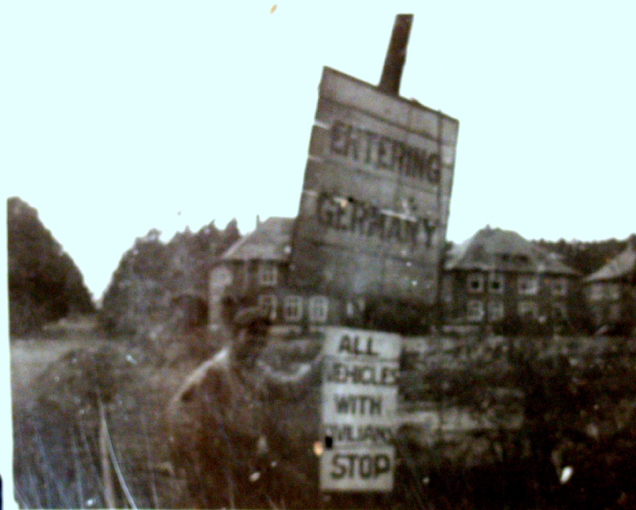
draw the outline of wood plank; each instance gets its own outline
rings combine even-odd
[[[456,145],[459,126],[459,121],[441,112],[433,110],[417,102],[385,94],[372,85],[325,66],[320,87],[320,96],[330,99],[342,104],[357,108],[389,123],[395,124],[405,130],[419,133],[423,136],[437,139],[440,135],[439,128],[441,118],[442,122],[441,142]]]
[[[386,95],[370,85],[325,67],[312,136],[299,213],[292,246],[292,275],[297,284],[329,293],[376,295],[430,304],[434,303],[438,282],[438,262],[443,252],[448,218],[458,124],[456,120],[411,101]]]

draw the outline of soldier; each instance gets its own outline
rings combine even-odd
[[[319,377],[309,364],[303,364],[292,374],[280,374],[259,358],[267,343],[269,320],[259,309],[251,308],[238,313],[234,320],[237,329],[236,340],[198,368],[189,376],[169,404],[168,415],[171,428],[169,439],[175,466],[186,479],[190,498],[184,504],[209,508],[258,508],[314,506],[317,487],[316,459],[311,457],[313,442],[318,436],[318,420]]]

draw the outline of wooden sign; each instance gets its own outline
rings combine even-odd
[[[291,269],[295,285],[338,295],[384,296],[422,304],[431,304],[435,301],[438,283],[438,267],[445,241],[459,121],[414,102],[382,92],[378,88],[329,68],[324,68],[299,211],[292,238]]]
[[[394,440],[397,424],[397,382],[400,335],[346,328],[325,328],[326,338],[323,350],[325,359],[322,388],[322,429],[326,448],[321,456],[320,475],[320,486],[323,491],[375,491],[390,492],[393,487],[395,461]]]

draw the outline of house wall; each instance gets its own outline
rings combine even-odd
[[[444,288],[443,297],[446,320],[474,323],[484,322],[487,313],[489,322],[495,322],[506,316],[522,316],[524,311],[538,319],[542,317],[546,320],[560,319],[561,309],[565,314],[565,318],[570,319],[575,315],[576,296],[579,289],[577,279],[571,276],[557,275],[540,275],[525,273],[505,272],[455,271],[448,271],[444,276]],[[532,291],[532,286],[526,293],[519,291],[523,279],[528,283],[528,279],[536,281],[536,292]],[[565,284],[565,292],[559,291],[559,283]],[[490,303],[486,312],[486,302]],[[481,309],[481,316],[477,313]]]
[[[634,320],[636,316],[636,286],[627,280],[618,280],[598,281],[592,282],[585,285],[584,293],[587,304],[590,311],[590,317],[595,327],[599,327],[606,324],[614,324],[630,322]]]
[[[208,324],[212,326],[220,324],[222,320],[222,300],[228,286],[232,284],[234,276],[231,268],[226,265],[219,265],[212,269],[209,276],[208,289],[209,302],[208,305]]]
[[[289,268],[286,262],[271,263],[257,260],[248,261],[227,261],[214,268],[210,274],[209,291],[209,321],[212,328],[217,328],[224,320],[228,320],[239,308],[257,306],[269,310],[274,332],[281,333],[298,330],[305,331],[313,326],[344,324],[356,325],[364,312],[364,301],[360,299],[347,300],[298,290],[289,286]]]

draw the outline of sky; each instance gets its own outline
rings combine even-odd
[[[514,230],[527,238],[595,240],[626,237],[636,230],[634,219],[636,84],[634,65],[636,3],[630,2],[541,1],[348,2],[295,0],[235,2],[106,1],[5,1],[0,11],[0,165],[6,197],[19,196],[38,209],[40,218],[78,265],[94,298],[100,298],[123,253],[152,228],[161,230],[166,241],[187,225],[194,231],[213,220],[222,228],[235,216],[243,233],[254,229],[257,216],[296,216],[322,67],[328,66],[377,85],[397,13],[413,13],[414,18],[400,93],[461,121],[447,238],[460,243],[486,225]]]

